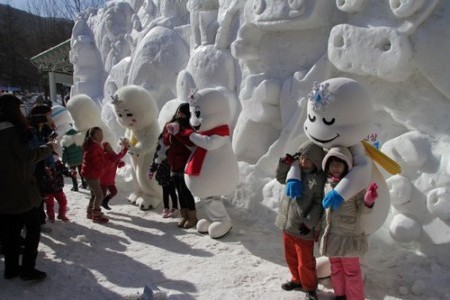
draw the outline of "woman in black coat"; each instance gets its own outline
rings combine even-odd
[[[46,273],[36,269],[35,266],[40,235],[39,206],[42,200],[38,190],[35,177],[33,173],[33,165],[37,162],[44,159],[50,155],[54,148],[53,143],[48,143],[36,149],[32,149],[29,145],[31,134],[25,118],[20,109],[21,101],[13,95],[6,94],[0,96],[0,144],[2,148],[0,159],[1,170],[0,175],[0,190],[2,194],[0,201],[0,226],[5,265],[4,276],[7,280],[19,276],[25,280],[42,279],[46,277]],[[20,235],[23,226],[26,230],[25,245],[22,260],[22,264],[19,268],[19,257]]]

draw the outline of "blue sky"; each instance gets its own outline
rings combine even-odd
[[[27,5],[27,0],[0,0],[0,3],[3,4],[7,4],[11,5],[11,6],[19,9],[24,10],[26,11],[28,6]]]

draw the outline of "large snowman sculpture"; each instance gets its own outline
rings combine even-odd
[[[225,89],[217,88],[206,88],[190,96],[190,109],[191,115],[190,122],[193,127],[199,130],[190,135],[190,140],[197,146],[190,158],[185,169],[185,178],[186,184],[192,193],[203,200],[205,204],[205,211],[209,219],[201,219],[197,224],[197,232],[208,233],[211,238],[219,238],[228,233],[232,226],[231,220],[224,205],[222,196],[232,193],[237,185],[239,174],[238,165],[231,145],[229,124],[232,120],[232,97],[227,96]]]
[[[113,97],[114,112],[116,116],[118,123],[126,129],[125,136],[122,140],[129,144],[129,149],[128,153],[131,157],[132,170],[131,171],[134,188],[133,192],[128,197],[129,202],[138,206],[142,210],[148,210],[156,207],[160,204],[162,197],[161,187],[154,181],[149,181],[147,177],[147,171],[152,162],[155,147],[160,130],[157,121],[158,109],[156,103],[150,95],[144,88],[133,85],[128,85],[117,90]]]
[[[326,149],[336,146],[348,147],[353,157],[354,167],[338,184],[333,191],[325,195],[323,202],[324,208],[331,207],[337,209],[341,204],[362,190],[368,188],[373,181],[377,183],[379,197],[370,215],[363,216],[362,226],[366,234],[374,233],[385,221],[389,212],[390,204],[388,189],[385,180],[366,151],[371,146],[364,145],[362,141],[370,131],[372,124],[373,108],[369,96],[364,88],[357,81],[347,78],[332,78],[319,84],[315,83],[313,90],[307,97],[307,116],[304,126],[305,134],[310,140]]]

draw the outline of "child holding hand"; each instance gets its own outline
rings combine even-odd
[[[117,195],[118,191],[115,184],[115,180],[117,169],[122,167],[126,164],[121,160],[126,154],[128,152],[128,148],[125,143],[121,143],[122,147],[119,153],[116,154],[108,142],[104,142],[103,146],[105,157],[105,165],[104,172],[100,179],[100,183],[103,193],[104,197],[102,201],[101,206],[107,210],[111,210],[110,206],[108,205],[110,200]]]
[[[99,127],[92,127],[87,132],[82,146],[83,150],[83,159],[81,171],[81,175],[85,178],[86,182],[90,189],[91,195],[87,209],[87,218],[92,220],[96,223],[106,223],[110,221],[101,211],[101,204],[104,197],[100,182],[100,178],[103,176],[105,165],[105,154],[102,146],[103,140],[103,130]]]
[[[323,212],[322,203],[324,186],[326,178],[325,174],[321,169],[321,163],[325,153],[322,148],[309,141],[302,144],[297,154],[291,157],[291,161],[281,160],[277,172],[277,180],[281,183],[286,185],[286,193],[281,200],[275,225],[283,230],[283,240],[285,256],[286,261],[291,274],[291,279],[280,286],[286,291],[297,290],[302,290],[306,292],[306,299],[311,300],[317,299],[316,261],[313,253],[314,245],[314,238],[315,226],[319,224]],[[297,179],[286,179],[286,174],[289,169],[289,173],[297,173]],[[289,163],[293,164],[289,168]]]
[[[361,228],[361,215],[370,213],[375,201],[377,198],[377,187],[374,182],[367,191],[363,190],[351,198],[346,201],[337,209],[331,207],[326,209],[322,225],[319,243],[319,250],[321,255],[328,256],[331,264],[331,282],[337,299],[357,300],[361,300],[365,299],[363,283],[359,259],[359,257],[367,252],[368,248],[367,236]],[[334,147],[329,150],[324,159],[322,165],[328,176],[324,190],[325,194],[331,191],[352,168],[353,164],[352,155],[347,147]]]

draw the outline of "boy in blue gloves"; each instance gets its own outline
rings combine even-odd
[[[321,168],[321,163],[325,153],[322,148],[309,141],[301,145],[299,151],[293,156],[288,155],[280,160],[277,170],[277,180],[281,183],[286,185],[286,192],[281,200],[275,225],[283,230],[283,241],[286,261],[292,276],[290,281],[282,284],[282,290],[302,290],[306,292],[306,299],[310,300],[317,299],[316,261],[313,253],[314,245],[314,227],[319,224],[323,213],[322,203],[324,186],[326,179],[326,175]]]

